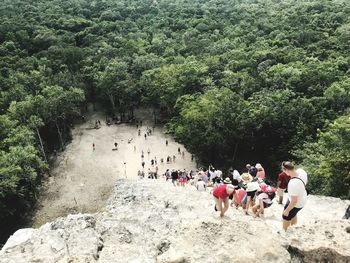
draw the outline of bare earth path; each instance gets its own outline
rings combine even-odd
[[[130,179],[137,178],[137,171],[142,169],[141,151],[144,150],[145,172],[151,167],[150,162],[156,155],[160,174],[164,173],[167,168],[195,169],[195,163],[191,161],[191,155],[185,150],[183,146],[175,142],[171,137],[164,134],[162,127],[156,127],[150,136],[145,139],[146,127],[153,127],[151,111],[144,110],[136,112],[136,117],[144,122],[141,128],[141,136],[138,136],[138,130],[135,125],[124,124],[108,126],[105,123],[105,116],[100,113],[94,113],[90,115],[85,123],[76,125],[72,131],[73,138],[71,143],[67,146],[65,151],[59,154],[55,162],[55,166],[51,172],[52,176],[45,185],[45,190],[40,198],[34,218],[34,225],[38,226],[62,216],[77,213],[93,213],[104,207],[112,191],[117,179],[126,177]],[[176,156],[176,162],[171,164],[160,164],[160,158],[166,159],[167,155]],[[90,129],[98,118],[103,126],[99,129]],[[176,152],[179,146],[185,153],[184,158]],[[114,142],[118,142],[118,150],[113,152]],[[167,138],[169,145],[164,144]],[[95,150],[91,147],[95,143]],[[127,141],[132,138],[131,144]],[[146,153],[150,148],[150,154]]]

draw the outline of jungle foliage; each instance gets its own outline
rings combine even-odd
[[[69,127],[87,102],[100,102],[111,115],[126,114],[141,104],[158,108],[168,120],[168,130],[202,161],[219,165],[240,167],[246,162],[261,162],[267,167],[271,177],[282,160],[295,159],[309,170],[312,186],[316,192],[349,198],[349,165],[349,134],[350,78],[349,74],[350,24],[350,2],[345,0],[217,0],[213,1],[195,0],[136,0],[100,1],[72,0],[32,1],[15,0],[2,2],[0,10],[0,221],[23,214],[33,204],[42,176],[48,168],[46,155],[52,151],[51,139],[58,141],[55,147],[63,148],[69,134]]]

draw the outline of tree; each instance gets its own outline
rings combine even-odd
[[[305,167],[309,174],[309,184],[312,191],[316,194],[321,194],[350,199],[350,166],[349,162],[350,158],[350,114],[346,114],[338,118],[324,131],[319,131],[317,141],[307,143],[296,151],[295,152],[295,156],[301,160],[301,166]]]

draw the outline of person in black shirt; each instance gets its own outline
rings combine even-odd
[[[256,177],[257,173],[257,168],[254,166],[249,165],[251,164],[247,164],[246,167],[247,170],[250,175],[254,178]]]
[[[179,176],[178,175],[178,171],[177,170],[173,170],[171,174],[172,182],[174,186],[176,186],[175,182],[177,182]]]

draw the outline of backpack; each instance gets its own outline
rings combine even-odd
[[[301,178],[297,177],[292,177],[294,178],[290,178],[289,182],[290,181],[293,179],[299,179],[303,184],[307,194],[308,196],[310,193],[310,192],[306,187],[305,183],[304,182]]]

